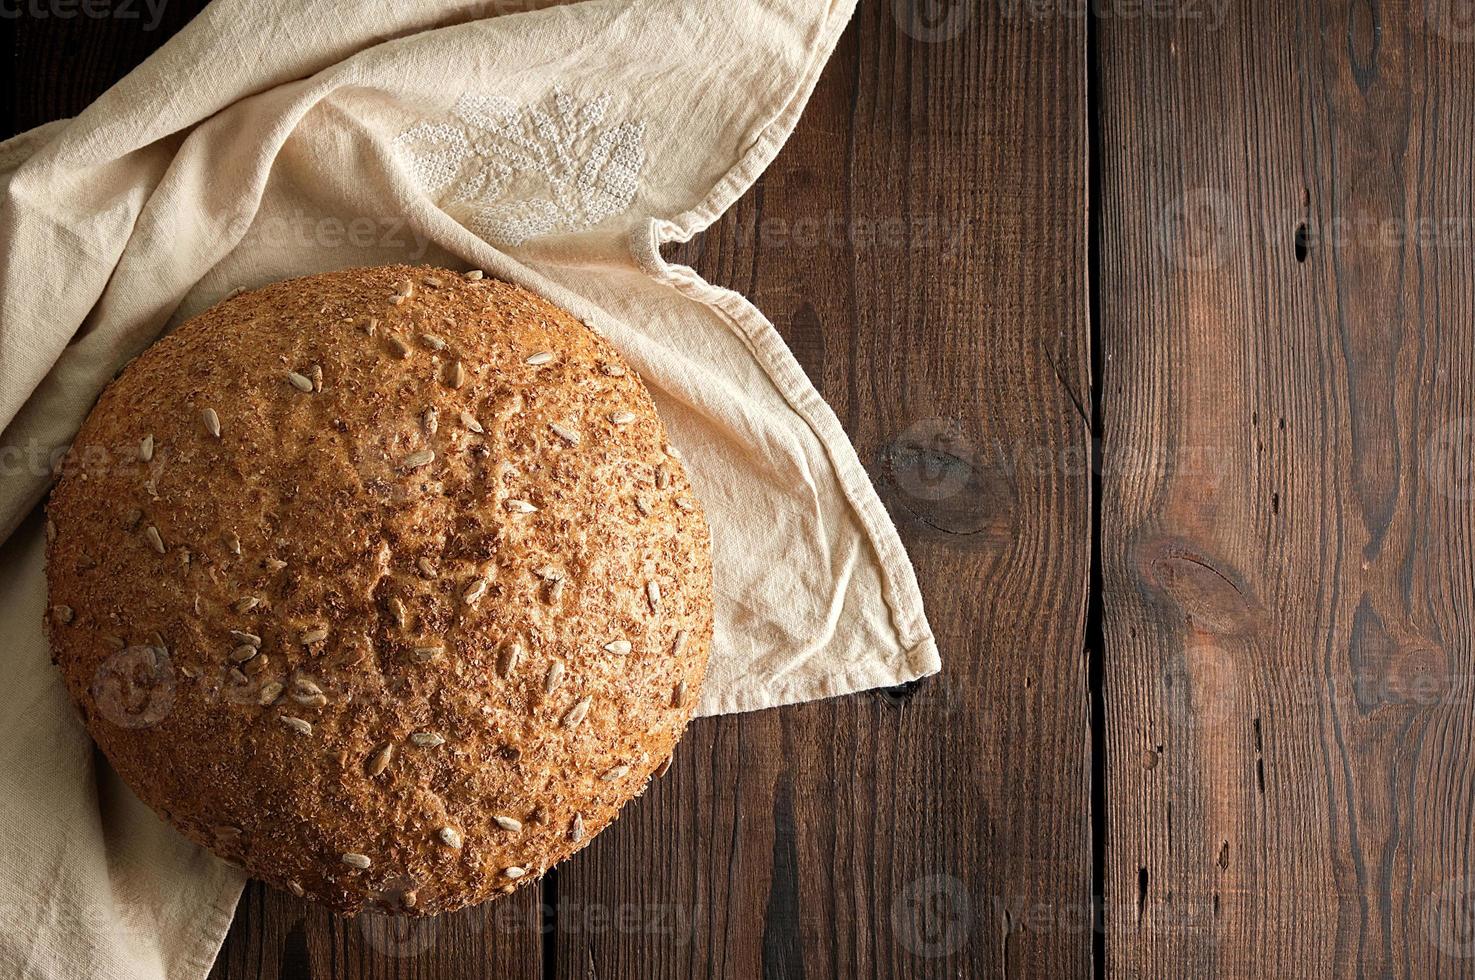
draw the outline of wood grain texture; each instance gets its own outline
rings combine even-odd
[[[418,926],[375,918],[341,920],[259,885],[249,886],[213,978],[672,977],[1085,977],[1091,973],[1088,694],[1083,642],[1091,523],[1087,296],[1085,22],[1079,18],[1029,18],[1012,5],[867,0],[844,37],[793,139],[758,186],[717,226],[673,257],[752,298],[775,322],[844,424],[897,522],[916,566],[945,662],[943,675],[905,688],[694,724],[672,770],[582,855],[548,877],[539,905],[524,895]],[[162,30],[140,40],[116,22],[21,21],[15,77],[55,80],[11,95],[16,129],[74,113],[166,37]],[[169,6],[175,27],[200,3]]]
[[[1353,2],[1228,5],[1224,21],[1178,17],[1108,17],[1099,26],[1101,158],[1100,290],[1105,436],[1102,508],[1107,724],[1107,976],[1117,977],[1469,977],[1472,966],[1471,735],[1472,482],[1472,235],[1470,138],[1475,125],[1475,29],[1445,16],[1451,4]]]

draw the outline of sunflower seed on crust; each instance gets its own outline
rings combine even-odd
[[[616,425],[625,425],[635,421],[638,417],[635,413],[627,411],[617,411],[608,416],[610,422]]]
[[[585,831],[584,820],[581,813],[576,812],[571,819],[570,826],[568,832],[568,839],[572,842],[577,842],[583,839],[585,835]]]
[[[64,625],[72,623],[74,615],[73,609],[66,605],[58,605],[53,607],[52,613],[54,619]]]
[[[630,766],[626,764],[620,764],[610,769],[601,775],[600,780],[608,782],[617,780],[628,774]]]
[[[442,338],[436,335],[428,333],[423,333],[420,337],[421,342],[431,349],[437,351],[442,351],[446,349],[447,345],[446,341]]]
[[[141,439],[139,447],[138,456],[141,461],[146,463],[152,461],[154,454],[154,435],[148,434]]]
[[[394,744],[390,742],[384,744],[367,759],[365,765],[365,772],[369,778],[376,778],[386,771],[394,757]]]
[[[660,607],[661,597],[661,593],[659,584],[656,580],[647,581],[646,588],[646,596],[652,612],[658,612]]]
[[[494,815],[492,819],[500,828],[515,833],[520,833],[523,829],[523,824],[513,817],[502,815]]]
[[[304,631],[299,638],[300,643],[305,646],[314,644],[326,639],[329,634],[329,628],[325,626],[317,626]]]
[[[287,883],[288,888],[294,896],[301,898],[305,897],[305,890],[300,884],[290,879]]]
[[[390,348],[391,352],[397,357],[401,359],[407,359],[411,352],[411,348],[398,337],[392,334],[386,334],[385,339]]]
[[[410,741],[418,747],[433,748],[444,744],[446,740],[443,736],[435,732],[415,732],[410,735]]]
[[[279,718],[280,723],[298,733],[304,735],[312,735],[313,727],[309,722],[297,717],[286,715],[280,715]]]
[[[273,681],[265,684],[261,687],[258,699],[258,703],[263,706],[269,706],[281,695],[284,689],[284,685],[281,682]]]
[[[592,705],[592,697],[587,696],[575,703],[565,714],[562,720],[563,727],[567,729],[575,729],[585,720]]]
[[[533,569],[533,574],[539,578],[549,581],[561,581],[564,577],[564,573],[556,567],[552,565],[545,564]]]
[[[550,694],[558,687],[562,680],[565,673],[565,667],[561,661],[554,661],[550,666],[545,676],[544,685],[544,690],[545,694]]]
[[[653,511],[648,501],[643,497],[637,495],[634,499],[637,510],[644,516],[650,516]]]
[[[429,435],[434,435],[438,430],[438,411],[435,406],[428,406],[422,414],[422,425],[425,431]]]
[[[672,655],[676,656],[680,655],[689,637],[689,632],[685,629],[681,629],[676,632],[673,640],[672,649]]]
[[[528,872],[525,868],[518,866],[510,866],[502,869],[501,874],[505,877],[512,879],[519,879],[525,876]]]
[[[235,663],[243,663],[258,655],[260,651],[258,648],[249,644],[242,644],[234,649],[229,656],[230,660]]]
[[[313,383],[311,379],[305,375],[295,371],[288,371],[287,378],[293,387],[302,392],[310,394],[313,390]]]
[[[425,449],[410,454],[404,457],[402,461],[402,468],[406,470],[413,470],[427,465],[434,461],[435,455],[433,450]]]
[[[605,375],[613,377],[621,377],[625,376],[626,372],[624,368],[615,364],[605,364],[600,368]]]
[[[358,853],[348,852],[341,855],[340,859],[343,864],[362,870],[367,869],[373,864],[371,860],[368,856]]]
[[[656,468],[655,479],[655,484],[658,489],[664,489],[668,487],[670,482],[670,471],[668,467],[663,464]]]
[[[681,708],[685,706],[688,693],[688,687],[686,679],[681,679],[674,685],[671,697],[671,706],[674,708]]]
[[[485,430],[481,423],[469,411],[462,411],[460,414],[460,419],[463,425],[469,430],[478,434],[483,434]]]
[[[242,596],[234,603],[232,607],[235,612],[239,614],[244,614],[256,608],[260,603],[260,598],[253,596]]]
[[[474,605],[484,596],[488,588],[488,582],[484,579],[479,579],[466,588],[462,594],[462,598],[465,603],[469,605]]]
[[[201,418],[207,432],[213,437],[220,438],[221,434],[221,427],[218,415],[214,409],[207,407],[201,412]]]
[[[578,445],[580,440],[579,434],[574,430],[559,423],[550,423],[550,429],[560,438],[572,445]]]
[[[460,359],[451,362],[446,371],[446,382],[447,386],[454,390],[459,389],[464,385],[466,377],[465,367]]]
[[[229,630],[229,637],[240,644],[248,644],[259,648],[262,642],[261,637],[255,634],[238,630]]]
[[[463,838],[459,831],[449,825],[441,828],[436,832],[436,836],[440,843],[454,849],[460,849],[463,845]]]
[[[541,351],[533,354],[526,359],[525,363],[534,366],[540,366],[551,362],[554,358],[554,353],[547,351]]]
[[[624,655],[630,653],[632,648],[632,642],[626,639],[615,639],[603,645],[605,651],[619,655]]]
[[[148,544],[159,554],[164,554],[166,549],[159,531],[154,525],[148,525],[144,531],[144,537]]]
[[[408,615],[406,607],[403,601],[397,597],[389,597],[388,604],[392,616],[397,626],[403,628],[407,625],[408,619]]]
[[[664,777],[670,769],[674,759],[674,755],[667,757],[654,772],[654,777],[658,779]]]
[[[474,269],[463,273],[463,278],[469,281],[478,281],[484,279],[484,272],[478,269]]]
[[[421,646],[412,649],[412,659],[415,663],[424,664],[431,662],[440,656],[443,652],[443,647],[439,646]]]
[[[236,555],[241,555],[241,543],[239,537],[233,532],[226,535],[224,540],[227,548],[232,553]]]
[[[514,498],[510,498],[504,501],[504,505],[507,510],[516,513],[527,514],[537,512],[538,508],[533,504],[526,500]]]
[[[497,667],[499,675],[505,678],[509,677],[515,670],[522,656],[523,651],[521,645],[516,642],[511,642],[503,647],[499,655]]]

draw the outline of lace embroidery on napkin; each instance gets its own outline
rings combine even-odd
[[[505,97],[463,94],[450,109],[451,121],[418,123],[398,136],[394,144],[407,156],[413,178],[440,206],[476,235],[491,243],[514,246],[541,235],[590,227],[627,209],[636,193],[644,160],[644,122],[639,120],[603,125],[611,97],[607,92],[582,102],[558,88],[539,105],[520,106]]]

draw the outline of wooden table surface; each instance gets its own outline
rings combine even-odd
[[[910,549],[944,658],[942,675],[901,688],[694,724],[671,771],[583,854],[515,898],[431,921],[341,920],[258,884],[247,889],[214,978],[387,978],[1406,977],[1475,975],[1475,765],[1471,634],[1475,595],[1475,212],[1475,14],[1467,0],[1175,0],[1062,0],[863,0],[787,149],[731,214],[676,256],[769,313],[846,427]],[[199,0],[169,2],[156,29],[105,2],[109,16],[58,16],[61,0],[15,10],[7,133],[77,112],[197,12]]]

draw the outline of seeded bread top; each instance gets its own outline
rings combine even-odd
[[[343,271],[284,282],[235,296],[188,322],[142,355],[105,391],[78,436],[48,506],[49,637],[72,696],[96,741],[140,797],[195,841],[266,880],[349,913],[369,906],[435,914],[513,890],[584,845],[669,759],[702,682],[713,624],[709,532],[645,387],[605,340],[566,312],[514,285],[443,270],[392,267]]]

